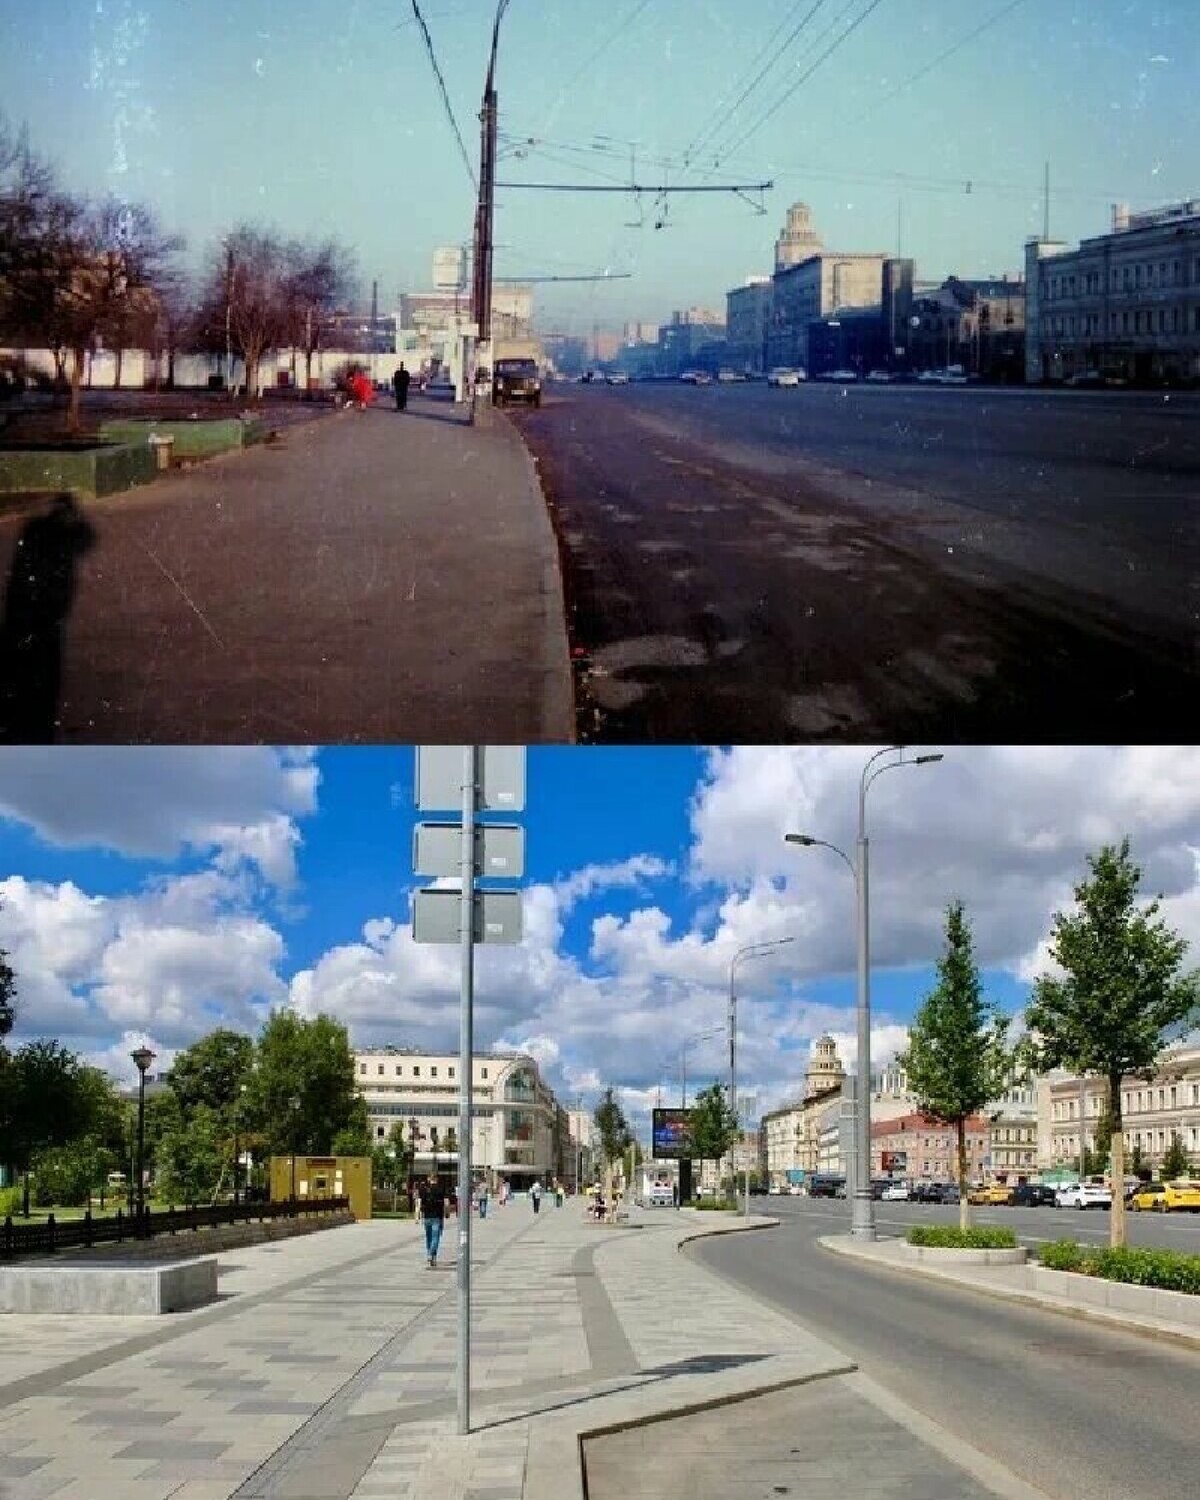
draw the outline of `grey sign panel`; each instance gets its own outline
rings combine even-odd
[[[476,808],[481,811],[519,812],[524,810],[526,786],[526,750],[524,746],[485,746],[479,748]],[[418,746],[416,758],[416,799],[420,812],[449,811],[461,812],[464,746]]]
[[[517,879],[524,875],[524,830],[519,824],[476,824],[474,831],[474,866],[476,875],[484,878]],[[417,824],[414,830],[414,849],[413,868],[416,873],[430,877],[459,876],[461,871],[462,825],[458,823],[427,822]]]
[[[474,941],[479,944],[519,944],[523,935],[521,893],[508,891],[476,891],[474,901]],[[461,893],[455,890],[425,889],[417,892],[414,903],[413,937],[417,943],[457,944],[460,940]]]

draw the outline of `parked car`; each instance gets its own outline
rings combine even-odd
[[[961,1196],[958,1184],[953,1183],[936,1184],[938,1195],[934,1201],[944,1204],[959,1204]]]
[[[910,1197],[910,1188],[906,1182],[890,1181],[885,1186],[881,1195],[883,1201],[908,1201]]]
[[[1102,1182],[1083,1182],[1060,1187],[1056,1194],[1056,1207],[1081,1209],[1098,1208],[1112,1208],[1112,1191]]]
[[[1055,1205],[1055,1190],[1047,1184],[1035,1183],[1021,1183],[1013,1189],[1010,1201],[1013,1206],[1037,1207]]]
[[[867,383],[891,383],[893,377],[890,371],[882,369],[874,369],[870,371],[866,377]]]
[[[828,1174],[813,1174],[808,1181],[808,1193],[810,1197],[834,1197],[839,1196],[838,1189],[841,1189],[841,1196],[845,1196],[845,1177]]]
[[[817,377],[821,381],[846,384],[857,383],[859,376],[855,371],[846,369],[836,369],[832,371],[824,372]]]
[[[741,373],[727,368],[723,368],[718,371],[717,380],[720,383],[737,383],[745,381],[745,376]]]
[[[978,1186],[970,1190],[968,1194],[968,1202],[977,1205],[1009,1205],[1012,1201],[1013,1189],[1005,1185],[993,1183]]]
[[[627,373],[621,372],[615,372],[610,374],[606,377],[608,385],[612,386],[621,385],[626,385],[630,383],[630,377]]]
[[[1160,1181],[1140,1185],[1128,1199],[1128,1206],[1134,1211],[1165,1210],[1165,1186]]]
[[[872,1198],[876,1200],[882,1199],[884,1190],[888,1185],[889,1179],[872,1179],[871,1186]]]
[[[541,395],[541,382],[536,361],[531,358],[507,358],[496,361],[493,383],[493,398],[496,405],[505,405],[513,401],[525,401],[536,407],[540,407]]]
[[[768,386],[777,388],[796,387],[801,383],[802,375],[798,370],[785,367],[777,367],[768,372],[767,379]]]
[[[1160,1212],[1182,1211],[1187,1212],[1200,1212],[1200,1182],[1185,1180],[1177,1180],[1167,1183],[1155,1182],[1141,1186],[1130,1201],[1130,1207],[1138,1211],[1154,1210]]]
[[[767,1190],[769,1195],[774,1196],[783,1194],[783,1188],[778,1184],[771,1184]]]

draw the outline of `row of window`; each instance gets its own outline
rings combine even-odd
[[[1200,1107],[1200,1082],[1177,1083],[1144,1088],[1130,1088],[1122,1090],[1122,1107],[1124,1115],[1153,1110],[1174,1110],[1185,1107]],[[1057,1121],[1076,1120],[1078,1103],[1077,1099],[1055,1100],[1052,1107],[1052,1120]],[[1102,1098],[1098,1095],[1088,1095],[1087,1113],[1094,1117],[1101,1115]]]
[[[428,1104],[423,1102],[379,1102],[371,1101],[368,1106],[369,1115],[375,1117],[381,1116],[423,1119],[432,1117],[443,1118],[457,1118],[459,1113],[457,1106]],[[492,1106],[472,1105],[472,1118],[490,1118],[501,1111]]]
[[[1122,292],[1179,287],[1185,284],[1185,264],[1179,259],[1129,263],[1110,268],[1108,290]],[[1102,271],[1093,270],[1079,273],[1060,274],[1044,273],[1041,279],[1041,294],[1046,301],[1102,292]],[[1193,281],[1200,284],[1200,257],[1194,263]]]
[[[1166,1149],[1174,1134],[1179,1134],[1184,1142],[1185,1148],[1194,1150],[1200,1146],[1200,1127],[1191,1125],[1181,1129],[1163,1128],[1128,1131],[1126,1138],[1127,1145],[1132,1144],[1144,1149],[1162,1151]],[[1079,1138],[1077,1134],[1057,1137],[1054,1146],[1058,1152],[1079,1152]],[[1085,1140],[1089,1149],[1094,1149],[1095,1141],[1094,1136],[1086,1135]]]
[[[1177,305],[1170,308],[1146,309],[1109,314],[1108,332],[1112,334],[1178,334],[1189,330],[1187,312]],[[1041,328],[1043,336],[1055,335],[1062,336],[1100,336],[1104,331],[1102,313],[1079,314],[1047,316],[1042,317]],[[1190,332],[1200,332],[1200,303],[1191,309]]]
[[[416,1079],[422,1077],[422,1064],[410,1064],[410,1077]],[[427,1070],[427,1077],[435,1079],[439,1077],[439,1064],[429,1064]],[[454,1064],[446,1064],[444,1076],[453,1080],[456,1075],[456,1068]],[[359,1061],[359,1077],[369,1076],[369,1063]],[[385,1063],[379,1062],[375,1064],[377,1077],[385,1077]],[[394,1077],[403,1077],[403,1064],[397,1062],[394,1066]],[[487,1080],[489,1076],[488,1066],[482,1066],[479,1071],[479,1077],[483,1080]]]

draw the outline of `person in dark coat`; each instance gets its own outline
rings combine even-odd
[[[411,378],[409,373],[402,362],[399,367],[394,373],[392,382],[394,389],[396,407],[397,411],[404,411],[407,405],[408,393]]]

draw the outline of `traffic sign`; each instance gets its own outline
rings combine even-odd
[[[413,939],[417,943],[458,944],[462,938],[463,894],[457,889],[427,888],[416,892],[413,911]],[[516,891],[479,891],[473,893],[473,941],[477,944],[519,944],[523,935],[521,894]]]
[[[521,825],[491,823],[474,825],[474,874],[486,878],[518,879],[524,875],[525,833]],[[462,823],[427,822],[417,824],[414,830],[413,868],[416,873],[431,877],[460,876],[462,867]]]
[[[526,751],[524,746],[480,746],[476,756],[478,764],[476,810],[518,812],[524,810],[526,782]],[[417,746],[416,759],[416,798],[418,810],[422,812],[461,812],[465,746]]]

